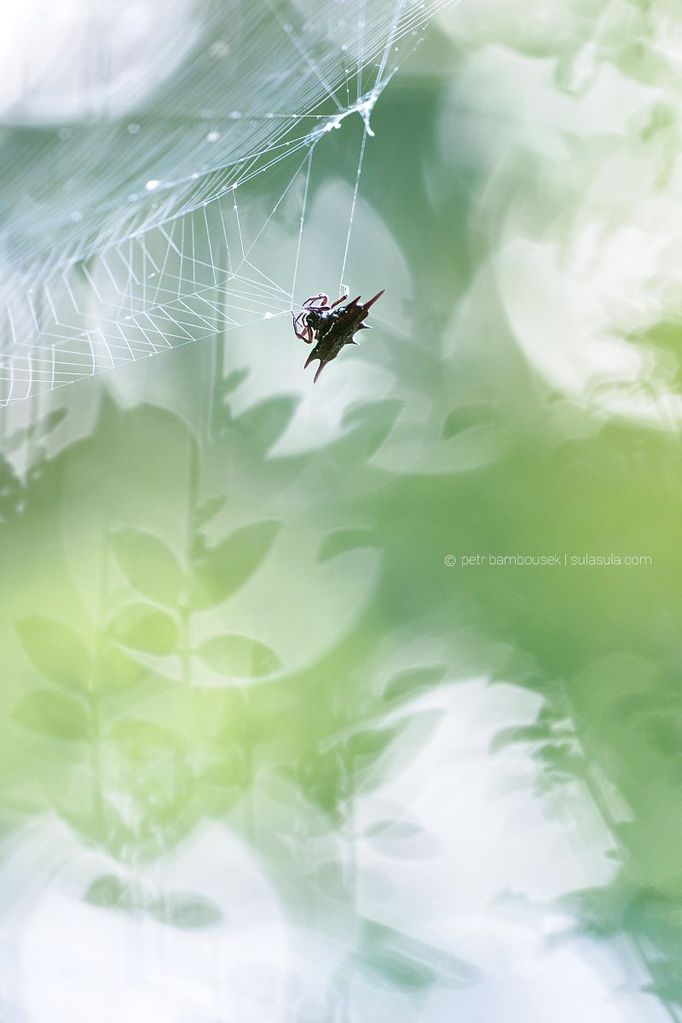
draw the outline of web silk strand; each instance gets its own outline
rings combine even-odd
[[[342,294],[344,290],[344,279],[347,263],[351,236],[357,203],[358,193],[364,158],[368,132],[368,127],[365,120],[363,131],[352,199],[348,228],[346,238],[341,271],[339,287],[339,294]]]

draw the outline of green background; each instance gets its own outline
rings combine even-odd
[[[9,908],[17,957],[33,962],[21,936],[45,911],[45,891],[66,890],[110,928],[125,916],[135,926],[179,930],[218,946],[221,929],[241,926],[204,876],[177,889],[162,872],[213,827],[226,826],[273,892],[293,949],[284,987],[261,1020],[510,1020],[558,1019],[566,979],[512,982],[486,950],[519,946],[493,929],[501,914],[534,942],[524,961],[539,969],[568,946],[618,1019],[681,1018],[682,876],[680,870],[682,755],[679,520],[681,491],[675,398],[678,379],[679,305],[669,258],[652,267],[642,236],[670,246],[678,205],[676,127],[679,80],[661,43],[680,22],[668,4],[544,5],[544,19],[496,4],[443,14],[380,98],[373,113],[347,275],[353,294],[387,287],[358,350],[342,354],[313,389],[287,318],[215,337],[4,411],[0,490],[3,670],[0,775],[4,861],[23,849],[70,843],[47,871],[27,854]],[[309,202],[343,182],[306,240],[313,255],[344,235],[363,124],[352,117],[317,146]],[[644,555],[640,565],[517,567],[484,564],[489,555]],[[213,1016],[182,989],[174,1000],[178,1020],[225,1021],[218,996]],[[281,188],[274,172],[254,179],[246,203],[273,205]],[[618,262],[631,220],[643,231],[628,266]],[[536,270],[556,259],[565,290],[551,291]],[[589,361],[606,333],[624,361]],[[14,981],[7,1018],[21,1020],[27,992]],[[297,943],[301,934],[331,952],[322,964]],[[601,1020],[598,995],[586,995],[582,1012]],[[274,355],[295,367],[282,385]],[[610,126],[593,112],[611,109]],[[336,281],[311,283],[334,293]]]

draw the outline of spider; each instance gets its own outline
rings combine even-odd
[[[365,303],[358,305],[359,295],[350,301],[343,296],[331,304],[328,296],[322,293],[305,300],[302,311],[297,314],[292,314],[295,335],[307,343],[316,342],[305,364],[304,369],[314,360],[320,360],[314,378],[315,382],[324,366],[336,357],[346,344],[355,344],[354,335],[360,330],[369,328],[364,322],[371,307],[384,292],[383,289]]]

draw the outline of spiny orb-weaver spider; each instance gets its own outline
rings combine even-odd
[[[346,344],[356,344],[354,337],[355,333],[363,329],[370,329],[364,323],[370,308],[384,292],[384,288],[364,304],[359,304],[360,294],[348,302],[345,295],[331,304],[328,296],[322,293],[306,299],[301,312],[292,315],[295,335],[308,344],[316,342],[305,364],[304,369],[314,360],[320,360],[314,378],[315,382],[324,366],[335,358]]]

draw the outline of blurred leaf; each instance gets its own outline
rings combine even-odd
[[[338,458],[359,459],[369,459],[379,449],[390,434],[402,410],[404,403],[397,400],[387,399],[375,402],[369,402],[350,408],[343,418],[343,426],[349,428],[347,433],[334,444],[334,452]]]
[[[31,431],[31,427],[21,427],[12,432],[10,435],[3,439],[3,450],[9,453],[14,451],[18,448],[29,438]]]
[[[367,949],[360,953],[356,953],[353,957],[355,964],[362,972],[369,973],[371,983],[381,980],[391,987],[395,986],[411,991],[426,990],[438,979],[434,970],[427,965],[417,960],[385,948]]]
[[[191,597],[191,606],[196,609],[203,609],[221,603],[241,587],[255,571],[267,553],[280,527],[278,522],[266,521],[251,524],[238,529],[217,545],[207,549],[203,557],[194,564],[195,577]]]
[[[280,396],[267,399],[249,408],[235,420],[235,426],[245,432],[250,439],[256,442],[261,449],[266,450],[272,446],[284,432],[292,418],[301,398],[294,396]]]
[[[391,762],[403,763],[416,754],[421,747],[429,740],[442,718],[442,712],[438,710],[425,710],[402,717],[389,728],[364,731],[356,734],[351,741],[349,753],[353,756],[354,783],[357,792],[368,790],[382,780],[378,767],[389,770]],[[381,762],[386,756],[386,764]]]
[[[386,979],[390,984],[413,990],[425,989],[435,982],[456,987],[467,986],[478,981],[481,975],[475,966],[404,932],[369,919],[362,920],[358,962],[365,969],[369,968],[377,977]]]
[[[587,766],[584,758],[572,745],[565,743],[546,743],[540,747],[536,755],[542,763],[550,776],[556,776],[562,780],[583,776]]]
[[[150,721],[140,718],[128,717],[114,725],[110,733],[112,738],[124,755],[133,760],[144,761],[156,758],[179,750],[179,743],[176,737],[164,728]]]
[[[322,809],[325,813],[332,814],[338,811],[339,806],[347,800],[352,793],[353,781],[351,773],[347,770],[346,761],[340,748],[336,747],[324,754],[309,753],[301,755],[297,758],[292,774],[304,795]]]
[[[197,527],[204,525],[218,513],[226,503],[226,497],[222,496],[216,496],[205,501],[196,509],[194,516],[194,520]]]
[[[629,894],[616,884],[599,888],[583,889],[567,893],[559,899],[559,906],[578,918],[579,928],[581,932],[601,940],[612,937],[621,931],[623,913],[626,907]]]
[[[318,562],[324,562],[336,556],[349,551],[364,548],[371,548],[376,546],[376,536],[373,530],[360,528],[338,530],[325,536],[320,545],[318,552]]]
[[[512,745],[521,743],[546,742],[551,738],[551,732],[546,725],[535,724],[524,726],[514,726],[502,729],[495,735],[490,744],[490,753],[498,752]]]
[[[251,779],[248,764],[240,749],[232,751],[226,756],[206,770],[200,778],[201,786],[201,797],[205,812],[212,816],[219,817],[226,813],[241,796]]]
[[[406,820],[384,820],[376,823],[365,832],[365,836],[370,845],[379,852],[386,855],[404,859],[425,859],[436,855],[440,850],[440,843],[422,827],[414,822]]]
[[[679,966],[679,953],[666,958],[648,959],[647,968],[652,978],[651,984],[645,985],[642,990],[653,994],[664,1003],[673,1003],[682,1007],[682,977]],[[671,1018],[675,1018],[676,1014],[670,1013]]]
[[[413,822],[405,820],[382,820],[377,822],[367,829],[365,833],[368,837],[383,836],[400,840],[409,839],[423,833],[423,828],[419,825]]]
[[[151,903],[148,908],[148,912],[156,919],[163,923],[185,929],[200,929],[216,925],[222,921],[223,915],[219,908],[212,902],[204,897],[193,894],[177,893],[172,893]]]
[[[578,928],[580,932],[602,940],[625,934],[633,937],[644,946],[661,951],[674,950],[679,960],[679,951],[682,946],[682,902],[676,881],[662,890],[646,885],[628,883],[616,877],[612,883],[602,888],[585,889],[565,895],[560,903],[578,918]]]
[[[290,712],[292,704],[291,693],[286,687],[278,684],[274,686],[233,687],[229,697],[224,693],[227,711],[221,730],[223,742],[231,746],[238,745],[252,748],[275,737],[281,730],[281,725],[284,715]]]
[[[42,438],[56,428],[66,417],[68,413],[66,409],[58,409],[51,412],[33,424],[17,429],[9,436],[3,440],[3,449],[9,452],[14,451],[24,443],[34,437]]]
[[[179,563],[168,547],[155,535],[146,531],[130,527],[119,530],[112,535],[111,542],[114,552],[119,564],[132,586],[149,599],[169,607],[176,606],[183,584],[183,577]]]
[[[208,547],[208,539],[206,533],[196,527],[191,538],[190,551],[190,562],[195,564],[201,562],[207,557]]]
[[[248,376],[250,371],[246,368],[242,368],[233,371],[226,376],[222,383],[222,390],[225,395],[234,391]]]
[[[447,670],[446,666],[441,664],[408,669],[397,674],[390,679],[383,695],[384,703],[395,704],[418,697],[434,688],[443,680]]]
[[[358,403],[348,408],[343,417],[343,425],[349,427],[359,427],[367,428],[380,426],[383,430],[392,427],[397,417],[404,407],[404,402],[394,399],[381,399],[381,400]]]
[[[68,413],[65,408],[52,410],[38,423],[38,429],[40,436],[52,431],[67,417]]]
[[[127,910],[135,908],[136,904],[135,892],[131,883],[123,881],[115,875],[107,874],[98,878],[90,884],[84,896],[84,901],[95,906],[112,909]]]
[[[442,437],[446,440],[469,428],[482,425],[492,425],[493,420],[490,404],[478,402],[470,402],[459,405],[452,409],[445,419],[442,430]]]
[[[85,709],[81,703],[74,699],[48,690],[40,690],[29,693],[16,704],[12,713],[14,720],[29,730],[67,741],[77,741],[87,737],[89,729],[89,720]]]
[[[25,498],[24,489],[10,462],[0,454],[0,519],[7,521],[18,513]]]
[[[271,673],[280,667],[280,660],[272,649],[259,641],[244,636],[223,634],[212,638],[203,643],[199,651],[201,657],[212,670],[228,676],[245,677],[259,676]]]
[[[404,726],[401,722],[395,726],[378,729],[369,729],[360,731],[351,736],[345,747],[349,761],[356,766],[362,762],[372,762],[381,756],[388,748],[395,738],[402,730]]]
[[[379,781],[378,771],[374,770],[393,742],[405,729],[409,719],[403,719],[394,726],[378,729],[361,729],[348,738],[340,740],[326,753],[312,753],[299,763],[298,779],[306,793],[329,813],[353,794]]]
[[[176,647],[178,635],[176,623],[167,613],[155,607],[140,602],[127,604],[118,611],[110,623],[112,638],[118,642],[133,649],[156,655],[170,654]]]
[[[221,911],[214,903],[202,896],[184,893],[173,893],[158,899],[151,899],[134,884],[111,874],[100,876],[90,884],[84,896],[86,902],[99,907],[127,911],[135,909],[145,912],[161,923],[185,929],[200,929],[213,926],[223,919]]]
[[[98,645],[95,676],[97,691],[108,695],[137,683],[147,674],[147,669],[136,660],[125,653],[106,636]]]
[[[43,674],[58,685],[70,689],[87,689],[92,671],[92,664],[89,652],[76,633],[59,622],[44,617],[35,617],[24,620],[17,625],[17,630],[21,643],[32,662]]]
[[[115,856],[120,856],[122,851],[131,842],[131,831],[112,802],[100,795],[98,799],[91,799],[89,807],[79,806],[77,811],[57,804],[55,808],[60,816],[85,843],[91,846],[104,848]]]

